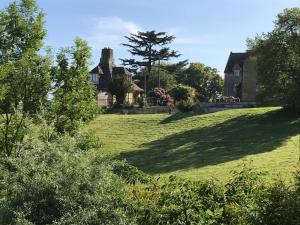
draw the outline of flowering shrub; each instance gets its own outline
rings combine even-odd
[[[174,100],[173,98],[165,89],[161,88],[154,88],[153,90],[149,92],[149,96],[151,99],[153,104],[156,105],[169,105],[174,104]]]

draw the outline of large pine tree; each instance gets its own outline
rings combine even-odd
[[[135,67],[146,67],[148,75],[151,75],[152,67],[155,62],[163,60],[167,60],[173,57],[178,57],[179,53],[166,46],[174,41],[175,37],[171,35],[169,35],[165,32],[157,32],[153,30],[152,31],[140,32],[125,37],[129,43],[124,43],[121,45],[128,47],[131,54],[138,57],[138,59],[122,59],[124,65],[129,65]],[[145,80],[145,85],[144,89],[146,89],[147,83],[147,75],[145,75],[146,79]]]

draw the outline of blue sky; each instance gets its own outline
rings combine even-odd
[[[175,0],[83,0],[38,0],[39,7],[46,13],[46,28],[48,32],[46,43],[56,49],[73,44],[74,39],[78,36],[87,40],[93,49],[93,64],[97,64],[103,47],[113,47],[116,62],[119,63],[118,58],[130,57],[126,49],[119,44],[125,41],[123,36],[141,30],[148,30],[165,31],[177,37],[171,47],[183,54],[178,60],[187,59],[191,62],[201,62],[207,65],[218,69],[222,74],[230,51],[237,52],[246,51],[246,38],[255,36],[256,34],[272,30],[274,21],[277,14],[290,7],[300,7],[300,0],[187,0],[183,1]],[[0,9],[12,1],[7,0],[0,0]]]

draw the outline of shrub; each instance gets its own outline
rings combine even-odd
[[[188,86],[182,85],[178,85],[177,87],[173,88],[170,92],[173,97],[175,101],[175,103],[178,109],[183,112],[187,112],[192,110],[194,105],[196,104],[196,93],[194,88]]]
[[[140,170],[135,167],[131,165],[126,162],[115,162],[113,169],[114,173],[124,180],[127,182],[125,183],[132,184],[143,183],[143,184],[151,182],[153,179],[151,176],[146,174]]]
[[[190,99],[195,100],[195,96],[196,94],[195,89],[189,86],[183,85],[179,85],[173,88],[170,92],[175,101],[175,102],[183,100],[186,101]]]
[[[191,100],[181,100],[176,103],[176,107],[182,112],[187,112],[192,111],[195,104],[195,102]]]
[[[88,148],[95,146],[95,143],[88,144],[89,138],[84,137],[83,140],[76,138],[65,135],[58,137],[50,142],[40,136],[42,133],[37,126],[32,126],[31,129],[25,137],[23,142],[18,151],[18,157],[2,158],[0,165],[1,172],[0,179],[0,224],[28,224],[35,225],[54,224],[58,225],[67,224],[126,224],[128,220],[123,202],[124,196],[124,184],[117,176],[113,174],[111,165],[105,158],[99,157],[92,157],[87,153]]]
[[[143,94],[142,96],[138,97],[137,102],[140,108],[143,108],[148,106],[148,103],[146,98]]]
[[[97,149],[101,148],[102,144],[102,143],[98,137],[94,133],[90,132],[81,132],[83,133],[79,133],[75,136],[77,140],[76,142],[76,146],[79,150],[84,151],[88,151],[92,149]]]
[[[149,92],[149,97],[150,97],[153,99],[153,103],[156,105],[161,105],[163,106],[173,104],[174,102],[173,98],[169,95],[165,89],[161,88],[155,88]]]

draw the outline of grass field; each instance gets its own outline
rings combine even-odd
[[[217,179],[221,181],[227,180],[231,171],[244,161],[252,161],[252,166],[266,172],[269,178],[279,177],[283,179],[291,177],[292,173],[296,168],[299,157],[300,145],[300,119],[294,115],[288,114],[276,107],[268,107],[266,108],[237,109],[202,115],[184,114],[179,113],[170,115],[166,114],[138,115],[100,115],[88,125],[87,129],[94,131],[100,138],[103,143],[102,153],[112,154],[117,158],[125,159],[130,163],[147,173],[158,176],[175,174],[193,179]]]

